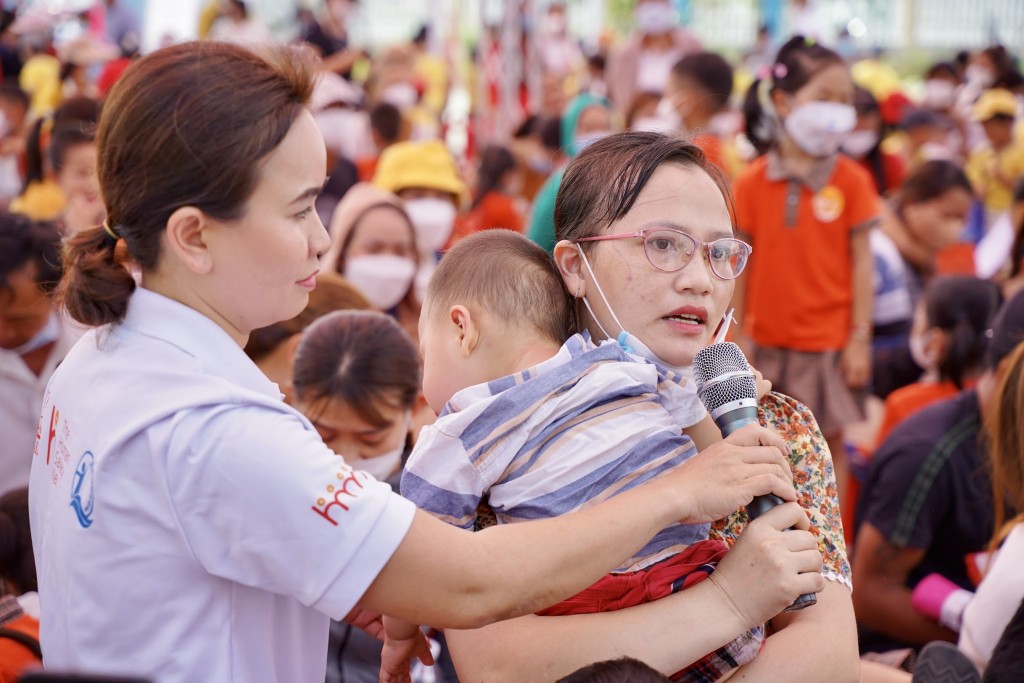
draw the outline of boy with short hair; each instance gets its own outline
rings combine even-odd
[[[439,419],[422,431],[402,477],[401,493],[420,507],[454,525],[469,529],[481,526],[481,513],[492,512],[498,524],[557,516],[600,501],[682,465],[698,451],[680,429],[700,422],[707,415],[691,382],[669,370],[627,353],[615,341],[594,345],[586,335],[572,334],[575,308],[549,255],[525,237],[507,230],[491,230],[464,239],[443,258],[428,287],[420,320],[420,338],[424,361],[423,392]],[[724,542],[708,540],[708,524],[675,524],[663,530],[623,566],[583,592],[542,612],[551,615],[609,611],[656,599],[688,587],[707,577],[727,550]],[[756,656],[764,637],[758,626],[690,667],[713,679]],[[411,633],[387,619],[388,636],[400,641]]]
[[[732,67],[721,55],[713,52],[700,52],[687,55],[674,65],[669,77],[664,96],[677,114],[685,132],[691,136],[691,141],[703,150],[705,155],[729,177],[738,171],[741,164],[737,151],[729,140],[734,133],[735,123],[726,119],[734,81]]]

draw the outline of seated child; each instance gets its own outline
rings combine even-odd
[[[420,321],[421,348],[424,358],[423,394],[440,417],[422,432],[402,477],[401,494],[448,523],[470,529],[480,525],[478,507],[492,511],[498,524],[557,516],[598,502],[684,464],[697,451],[692,440],[680,431],[707,416],[692,384],[674,372],[627,353],[615,341],[594,345],[586,335],[571,335],[574,306],[550,257],[527,239],[510,231],[494,230],[474,235],[457,244],[442,260],[429,285]],[[609,611],[653,600],[688,587],[707,577],[728,547],[720,541],[708,540],[708,524],[675,524],[659,532],[640,552],[591,588],[540,613],[556,615]],[[764,637],[758,626],[678,675],[699,671],[702,680],[714,680],[756,656]],[[388,622],[388,635],[401,637],[403,630]]]

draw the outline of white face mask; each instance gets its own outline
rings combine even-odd
[[[332,153],[337,156],[349,157],[354,146],[352,142],[366,133],[366,127],[364,123],[365,114],[356,111],[338,107],[331,107],[314,114],[314,119],[324,139],[326,148]]]
[[[381,455],[370,458],[354,462],[355,469],[361,470],[369,474],[379,481],[384,481],[398,470],[405,447],[404,441],[403,444],[393,450]]]
[[[930,377],[936,375],[938,370],[938,362],[925,348],[928,341],[928,336],[934,332],[929,330],[920,335],[911,334],[909,340],[909,347],[911,355],[915,364],[924,371],[926,377]]]
[[[969,83],[984,88],[990,87],[994,81],[994,77],[991,71],[987,68],[978,64],[970,64],[965,71],[965,80]]]
[[[413,224],[416,234],[417,244],[421,253],[428,253],[432,254],[442,249],[452,234],[456,213],[455,207],[451,201],[434,197],[406,200],[405,208]]]
[[[658,2],[642,2],[635,8],[634,17],[636,27],[639,32],[645,35],[660,35],[670,32],[674,27],[676,18],[674,9],[668,3]]]
[[[930,79],[925,82],[925,94],[923,100],[923,104],[930,109],[940,110],[944,110],[948,109],[954,105],[956,100],[956,86],[948,80],[942,79]]]
[[[412,285],[417,268],[415,263],[409,259],[390,254],[358,256],[347,260],[343,276],[361,291],[375,308],[382,311],[388,311],[398,304],[406,295]]]
[[[793,109],[784,121],[785,130],[795,144],[808,154],[815,157],[827,157],[837,152],[848,134],[852,131],[856,124],[856,111],[852,106],[833,102],[814,101],[799,105]]]
[[[680,131],[683,127],[683,120],[682,115],[674,102],[667,97],[662,97],[657,106],[655,112],[656,117],[670,124],[673,131]]]
[[[638,117],[631,126],[631,130],[638,131],[657,132],[665,134],[674,134],[678,129],[671,120],[657,116]]]
[[[616,337],[611,336],[594,312],[586,296],[581,297],[591,317],[606,339],[614,339],[625,352],[641,357],[671,370],[693,381],[693,372],[692,365],[682,366],[675,366],[658,357],[650,348],[637,337],[625,329],[607,300],[586,256],[579,244],[577,244],[577,249],[602,301],[615,323],[621,331]]]
[[[576,154],[583,152],[584,150],[595,142],[609,135],[609,131],[600,131],[577,136],[574,138],[573,142]]]
[[[30,353],[58,340],[60,336],[61,326],[59,318],[57,313],[52,311],[47,321],[40,330],[27,341],[15,348],[11,349],[6,349],[7,352],[16,354],[20,356]]]
[[[863,158],[879,143],[879,136],[876,131],[868,130],[857,130],[849,133],[841,145],[842,150],[849,155],[857,159]]]
[[[419,102],[419,94],[415,87],[411,84],[406,82],[401,82],[390,85],[383,89],[380,95],[380,100],[393,105],[400,110],[404,110],[414,106]]]

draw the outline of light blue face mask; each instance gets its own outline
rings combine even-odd
[[[595,275],[587,258],[580,245],[576,244],[577,249],[586,268],[606,308],[621,331],[616,337],[610,335],[594,312],[586,296],[581,297],[591,317],[606,339],[614,339],[625,352],[648,360],[669,369],[692,380],[693,376],[692,365],[676,366],[669,363],[659,357],[642,341],[636,336],[625,329],[605,296],[598,280]]]

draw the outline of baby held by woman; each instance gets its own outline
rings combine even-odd
[[[706,415],[690,379],[632,354],[613,341],[594,344],[587,335],[573,334],[574,306],[549,255],[516,232],[494,230],[464,239],[443,258],[428,287],[419,325],[424,364],[423,391],[439,418],[422,432],[402,478],[401,493],[423,509],[456,526],[471,529],[486,525],[489,518],[501,524],[558,516],[601,501],[673,469],[698,464],[697,449],[682,429],[699,423]],[[723,542],[708,539],[709,523],[676,523],[662,530],[638,553],[588,589],[540,613],[547,615],[579,614],[614,610],[658,599],[707,579],[728,549]],[[763,627],[755,626],[678,674],[678,680],[716,680],[755,657],[764,639]],[[383,673],[398,675],[415,651],[415,627],[387,619]]]

